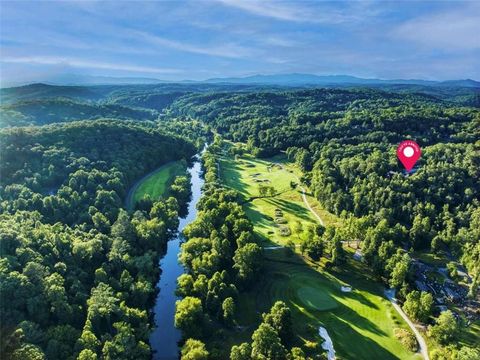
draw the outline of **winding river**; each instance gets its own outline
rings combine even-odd
[[[150,342],[153,352],[153,360],[173,360],[179,358],[179,353],[178,342],[181,337],[181,332],[174,327],[175,302],[179,298],[175,295],[176,283],[177,277],[181,275],[184,271],[183,267],[178,261],[178,256],[182,239],[181,232],[185,226],[194,220],[197,212],[196,206],[201,195],[201,191],[204,181],[201,177],[201,163],[197,154],[193,166],[188,170],[191,175],[191,181],[192,197],[188,207],[188,211],[185,217],[180,219],[177,236],[169,241],[167,245],[167,251],[164,257],[160,261],[159,265],[162,270],[161,276],[157,286],[160,290],[154,306],[154,318],[156,326],[150,337]]]

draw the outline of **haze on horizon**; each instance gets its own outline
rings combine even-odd
[[[480,3],[472,1],[413,1],[397,3],[380,1],[322,2],[208,0],[202,1],[113,2],[57,1],[1,1],[0,6],[0,75],[1,86],[38,81],[67,74],[120,77],[143,77],[175,81],[187,79],[199,80],[217,77],[246,76],[256,74],[306,73],[322,75],[345,74],[368,78],[445,80],[450,79],[480,79]]]

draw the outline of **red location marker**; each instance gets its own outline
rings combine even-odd
[[[418,144],[411,140],[405,140],[398,145],[397,152],[397,156],[408,172],[410,172],[421,155],[421,150]]]

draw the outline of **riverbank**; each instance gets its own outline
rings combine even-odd
[[[175,304],[178,299],[175,293],[177,278],[184,272],[184,268],[178,261],[178,256],[183,238],[181,233],[184,228],[196,218],[197,213],[196,206],[201,196],[201,191],[204,181],[201,175],[201,164],[199,159],[196,159],[192,167],[188,169],[191,176],[191,190],[192,194],[191,199],[188,205],[187,216],[180,218],[177,236],[168,242],[165,256],[160,260],[159,265],[162,271],[159,281],[157,285],[159,292],[153,308],[155,325],[155,328],[150,336],[150,344],[153,349],[153,360],[166,360],[177,359],[179,350],[178,342],[181,338],[181,332],[174,326]]]

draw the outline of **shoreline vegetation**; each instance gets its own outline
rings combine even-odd
[[[184,200],[172,198],[146,203],[132,217],[123,209],[124,199],[131,179],[137,178],[148,169],[182,158],[190,158],[197,150],[189,141],[139,124],[107,120],[75,122],[36,127],[1,130],[2,173],[0,229],[2,249],[1,284],[1,319],[3,328],[15,330],[1,335],[1,353],[8,359],[91,359],[98,358],[121,359],[126,355],[135,358],[146,358],[150,357],[149,330],[152,325],[149,313],[156,292],[155,285],[159,275],[158,261],[171,234],[177,228],[179,205]],[[62,184],[54,195],[42,195],[53,183]],[[17,159],[13,163],[6,159]]]

